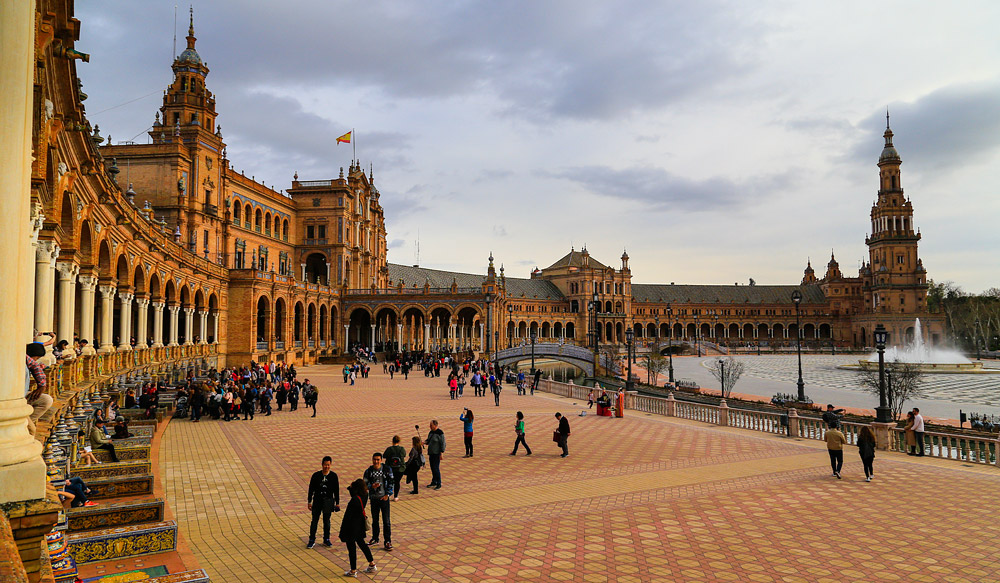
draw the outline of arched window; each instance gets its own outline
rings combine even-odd
[[[238,199],[233,202],[232,216],[234,224],[239,226],[241,222],[241,207]]]
[[[254,229],[258,232],[261,232],[262,228],[263,212],[259,209],[257,209],[255,215]]]
[[[264,234],[270,236],[271,232],[271,216],[269,212],[265,214],[264,225]]]
[[[287,219],[283,221],[282,237],[283,241],[287,242],[289,239],[289,223]]]
[[[248,230],[252,228],[252,206],[248,203],[244,208],[244,227]]]

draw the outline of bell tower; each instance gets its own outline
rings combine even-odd
[[[163,104],[160,110],[162,120],[158,118],[150,134],[155,142],[164,134],[168,137],[178,134],[184,136],[199,134],[213,135],[216,131],[215,124],[216,113],[214,96],[207,88],[205,82],[209,70],[195,48],[196,40],[194,33],[192,8],[189,24],[186,49],[176,57],[172,65],[173,81],[164,93]]]
[[[866,240],[869,250],[871,272],[867,284],[869,296],[867,306],[871,312],[880,313],[908,314],[924,312],[926,308],[926,292],[928,288],[925,271],[918,255],[918,245],[921,235],[914,227],[912,202],[904,195],[900,175],[901,159],[892,142],[893,133],[889,126],[889,117],[887,112],[887,125],[884,134],[885,143],[878,162],[880,182],[877,198],[871,209],[871,234]]]

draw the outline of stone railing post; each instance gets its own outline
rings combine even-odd
[[[796,408],[790,408],[788,412],[788,437],[799,437],[800,433],[799,419]]]
[[[729,426],[729,408],[727,403],[725,399],[721,399],[718,408],[718,425],[723,426]]]
[[[872,422],[871,427],[875,434],[877,449],[885,451],[890,449],[892,434],[892,428],[896,425],[893,423],[886,423]]]
[[[676,417],[676,400],[671,391],[666,399],[666,415],[670,417]]]

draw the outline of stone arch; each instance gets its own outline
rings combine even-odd
[[[242,216],[241,211],[241,204],[239,198],[234,198],[233,204],[232,211],[233,222],[238,225],[241,223]]]
[[[562,322],[554,322],[552,330],[553,336],[558,339],[563,337],[563,332],[565,328]]]
[[[164,301],[169,305],[177,305],[177,293],[175,284],[173,280],[168,278],[164,290]]]
[[[770,337],[771,328],[767,324],[763,323],[759,323],[757,326],[757,334],[758,340],[766,339]]]
[[[258,232],[262,232],[263,213],[260,208],[257,208],[254,213],[254,225],[253,229]]]
[[[268,342],[270,335],[270,331],[269,320],[271,311],[269,299],[266,294],[262,294],[258,299],[256,303],[256,342],[261,343]]]
[[[713,333],[716,340],[722,339],[725,335],[725,325],[720,323],[716,323],[713,328]]]
[[[272,217],[270,211],[266,211],[264,218],[263,231],[266,235],[270,235],[271,233]]]
[[[282,238],[284,241],[288,241],[289,235],[289,220],[285,219],[282,226]]]
[[[119,283],[119,285],[127,285],[131,282],[130,271],[127,259],[124,253],[117,256],[115,271],[115,276]]]
[[[348,337],[346,343],[347,347],[357,344],[361,344],[369,348],[372,340],[370,327],[373,320],[372,314],[367,307],[360,306],[354,308],[350,313],[348,321]]]
[[[203,311],[205,308],[205,295],[202,289],[198,289],[195,293],[194,298],[194,306],[196,310]]]
[[[728,337],[731,339],[738,339],[740,335],[740,326],[735,323],[731,323],[728,328]]]
[[[330,285],[327,277],[328,269],[328,260],[325,253],[318,251],[314,251],[305,257],[306,271],[306,281],[309,283],[322,283],[325,285]]]
[[[654,338],[659,336],[657,328],[655,324],[651,323],[647,323],[645,336],[650,338]]]
[[[73,206],[72,194],[68,191],[64,191],[61,203],[60,216],[60,227],[62,231],[62,236],[60,239],[60,246],[63,248],[75,248],[73,238],[75,231],[75,212]]]
[[[148,291],[145,273],[143,267],[140,265],[136,265],[134,272],[132,281],[135,295],[137,298],[142,297],[148,297]]]
[[[624,342],[624,328],[623,323],[619,322],[615,324],[615,340],[619,343]]]
[[[273,221],[272,237],[276,238],[280,238],[281,232],[281,221],[279,216],[275,214]]]
[[[808,323],[803,326],[803,339],[813,339],[816,334],[816,327],[813,323]]]
[[[619,314],[624,313],[623,303],[620,301],[616,301],[615,304],[615,313]]]
[[[319,307],[318,332],[319,340],[324,342],[327,338],[328,322],[327,323],[328,313],[328,309],[326,304],[321,304]]]
[[[209,323],[205,338],[208,343],[215,343],[218,341],[217,336],[219,328],[219,300],[217,295],[214,291],[210,293],[208,299]]]
[[[615,336],[614,331],[614,327],[612,323],[609,322],[604,325],[604,342],[614,342]]]
[[[784,338],[784,326],[780,323],[775,323],[772,327],[772,338],[779,340]]]
[[[827,339],[831,338],[831,329],[830,324],[824,323],[819,325],[819,336],[823,339]]]
[[[103,240],[99,247],[98,266],[99,276],[103,278],[113,278],[114,274],[112,270],[110,248],[107,240]]]
[[[294,306],[293,325],[293,336],[296,346],[303,341],[304,327],[304,307],[302,301],[297,301]]]
[[[750,340],[755,337],[754,330],[754,326],[748,323],[743,325],[743,336],[744,340]]]
[[[181,285],[179,292],[179,299],[181,306],[186,308],[191,306],[191,294],[189,286],[185,283]]]
[[[307,309],[306,332],[306,338],[311,343],[315,341],[316,323],[316,318],[317,312],[315,303],[309,302]]]
[[[543,338],[547,339],[551,337],[551,325],[548,321],[544,321],[541,325],[539,336],[539,338]]]
[[[522,320],[517,324],[517,328],[515,334],[515,338],[521,339],[528,337],[528,323]]]
[[[612,313],[613,311],[613,307],[612,302],[609,300],[605,302],[605,307],[604,311],[608,313]]]
[[[637,339],[644,337],[644,326],[640,323],[634,323],[633,327],[633,337]]]
[[[387,345],[394,339],[397,333],[396,325],[399,320],[397,310],[394,306],[388,305],[381,305],[373,311],[375,315],[373,323],[376,325],[375,338],[376,350],[385,350]]]
[[[150,275],[148,288],[150,298],[154,301],[162,301],[162,295],[161,284],[159,276],[154,270]]]
[[[698,332],[696,324],[692,323],[688,323],[685,335],[688,338],[694,338],[697,336]]]
[[[576,334],[575,333],[575,324],[572,322],[567,322],[565,329],[566,331],[565,336],[569,338],[575,338]]]
[[[93,246],[93,237],[89,221],[84,220],[81,224],[79,243],[79,248],[77,252],[78,260],[81,267],[89,268],[94,265]]]
[[[244,219],[243,226],[248,230],[253,230],[252,218],[253,214],[253,209],[252,205],[248,203],[244,208]]]
[[[286,303],[284,298],[275,298],[273,312],[274,316],[273,323],[274,337],[276,342],[283,342],[285,338]]]

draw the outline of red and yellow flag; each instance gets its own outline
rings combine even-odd
[[[337,144],[342,143],[351,143],[353,130],[337,138],[336,142]]]

